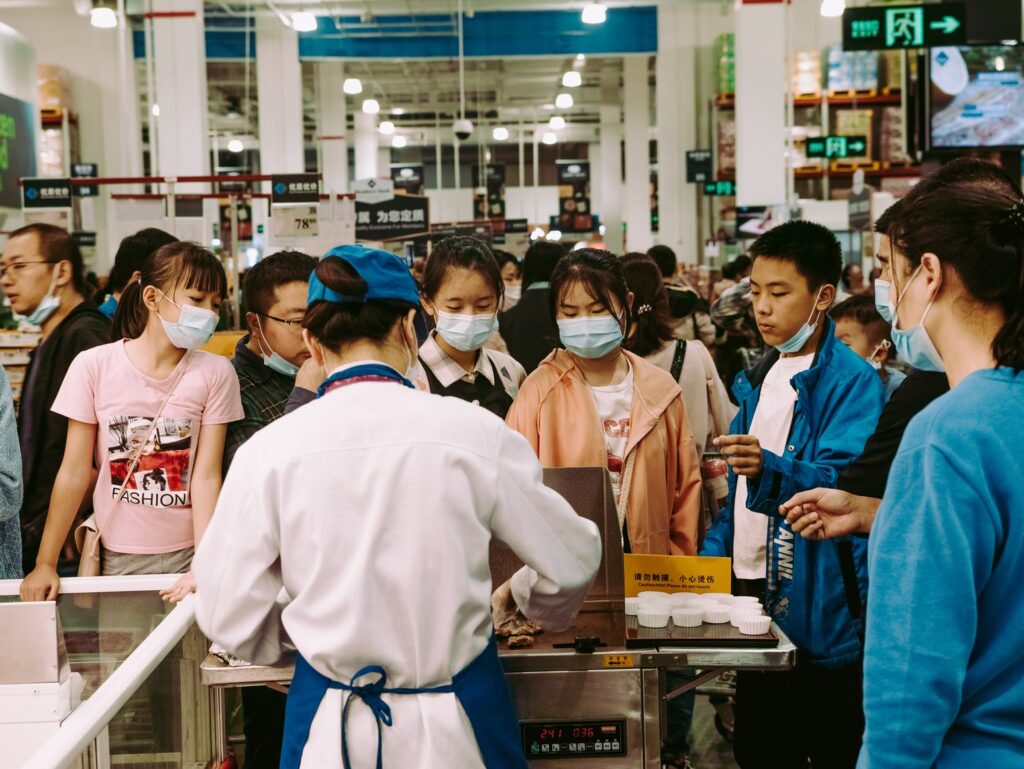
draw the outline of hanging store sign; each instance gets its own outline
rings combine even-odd
[[[856,51],[921,48],[962,45],[968,43],[966,3],[938,3],[912,6],[866,6],[846,9],[843,15],[843,51]]]
[[[423,164],[392,164],[390,168],[392,182],[396,191],[402,191],[406,194],[413,195],[422,195],[424,183],[424,169]]]
[[[289,175],[272,175],[271,187],[272,191],[271,201],[273,205],[290,205],[319,203],[320,198],[318,174],[291,174]]]
[[[366,203],[357,199],[355,204],[356,218],[356,239],[362,241],[378,241],[396,239],[422,233],[429,229],[429,200],[425,197],[403,195],[378,203]]]
[[[23,209],[41,209],[45,208],[68,209],[72,208],[72,199],[70,179],[34,178],[27,178],[22,180],[22,187]]]
[[[729,180],[719,180],[706,182],[703,187],[705,196],[732,197],[736,195],[736,185],[735,181]]]
[[[867,136],[828,136],[810,138],[806,140],[806,154],[807,158],[843,159],[849,157],[863,157],[867,151]]]
[[[35,119],[33,107],[30,103],[22,101],[0,94],[0,207],[17,208],[22,202],[18,184],[19,179],[33,176],[36,172]]]
[[[575,233],[592,232],[595,228],[589,193],[590,177],[590,163],[586,161],[566,160],[558,160],[557,164],[559,183],[559,214],[556,227],[563,232]]]
[[[686,152],[686,171],[687,183],[702,183],[707,181],[713,177],[713,156],[711,150],[694,150]]]
[[[71,165],[71,177],[79,179],[82,178],[98,178],[98,164],[94,163],[77,163]],[[92,185],[73,185],[73,197],[81,198],[98,197],[98,186]]]
[[[392,179],[376,178],[355,181],[352,188],[357,203],[374,204],[390,201],[395,197],[395,184]]]

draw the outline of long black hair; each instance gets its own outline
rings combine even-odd
[[[498,263],[490,248],[482,241],[474,237],[462,236],[454,236],[442,240],[433,248],[425,263],[422,285],[422,292],[432,303],[453,269],[464,269],[476,271],[493,287],[499,308],[504,297],[504,283]]]
[[[625,281],[634,295],[633,332],[626,342],[626,348],[640,357],[645,357],[661,349],[665,342],[672,340],[674,336],[667,292],[662,279],[663,273],[658,264],[648,255],[639,253],[627,253],[621,260]]]
[[[916,186],[907,196],[890,233],[899,250],[916,269],[925,253],[931,253],[956,271],[967,292],[981,305],[998,305],[1005,313],[1006,321],[993,340],[992,352],[998,366],[1010,367],[1017,371],[1024,369],[1024,196],[1019,186],[999,167],[977,159],[962,158],[951,162]]]
[[[613,296],[618,300],[625,319],[624,335],[628,339],[631,326],[628,297],[629,291],[620,259],[610,252],[596,249],[579,249],[564,257],[557,263],[551,276],[549,307],[553,319],[557,318],[557,310],[566,293],[572,285],[578,283],[614,317],[618,317],[612,303]]]

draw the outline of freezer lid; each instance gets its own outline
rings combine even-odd
[[[622,610],[624,597],[624,579],[622,537],[609,474],[606,468],[598,467],[544,469],[543,478],[545,485],[561,494],[579,515],[594,522],[599,528],[603,547],[602,560],[592,588],[581,611]],[[490,553],[490,563],[493,587],[497,588],[511,577],[523,564],[504,543],[492,539]]]

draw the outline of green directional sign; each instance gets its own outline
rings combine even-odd
[[[850,51],[921,48],[962,45],[967,43],[966,8],[965,3],[938,3],[912,6],[864,6],[847,9],[843,15],[843,50]]]
[[[827,136],[810,138],[806,142],[806,157],[811,158],[840,159],[851,157],[860,157],[866,154],[868,145],[866,136]]]
[[[717,181],[708,181],[704,183],[704,194],[708,196],[712,196],[731,197],[736,195],[736,185],[735,181],[729,180],[719,180]]]

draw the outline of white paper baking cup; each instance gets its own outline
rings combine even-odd
[[[730,609],[720,606],[716,606],[715,608],[704,608],[704,621],[710,624],[721,624],[728,623],[730,619]]]
[[[670,615],[668,611],[648,611],[641,609],[638,615],[638,621],[640,626],[648,628],[663,628],[667,626]]]
[[[739,604],[740,603],[760,603],[760,598],[753,596],[733,596],[733,603]]]
[[[759,607],[741,605],[732,608],[730,612],[730,622],[733,627],[739,628],[742,619],[761,616],[761,611]]]
[[[760,616],[756,617],[748,617],[744,618],[740,621],[739,628],[740,632],[745,635],[762,635],[768,633],[771,626],[771,617],[765,616]]]
[[[691,628],[700,626],[703,622],[704,610],[698,607],[687,607],[673,611],[671,616],[674,624],[678,627]]]
[[[694,598],[692,595],[685,593],[677,593],[671,595],[669,599],[669,604],[673,609],[683,608],[691,604]]]
[[[725,606],[731,606],[736,602],[736,597],[730,594],[720,593],[722,594],[709,594],[716,602]]]
[[[625,614],[631,616],[636,616],[639,611],[640,602],[639,598],[625,598]]]
[[[655,599],[669,599],[670,595],[662,591],[642,591],[638,593],[638,597],[642,599],[646,598]]]

